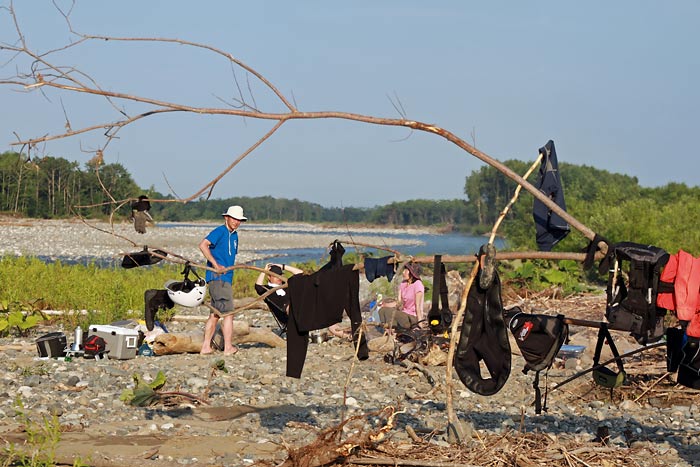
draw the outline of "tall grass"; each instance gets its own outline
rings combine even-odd
[[[46,263],[36,258],[24,257],[2,257],[0,261],[0,308],[7,309],[11,305],[40,310],[86,310],[88,315],[67,317],[68,324],[91,324],[85,322],[90,320],[94,323],[102,323],[131,318],[142,318],[144,309],[144,292],[148,289],[161,289],[167,280],[182,280],[181,266],[169,263],[129,269],[117,267],[108,268],[100,267],[94,264],[82,265],[67,265],[60,262]],[[238,298],[255,295],[253,284],[258,272],[247,270],[236,270],[234,282],[234,297]]]

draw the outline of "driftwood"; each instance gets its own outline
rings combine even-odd
[[[157,336],[152,344],[155,355],[163,355],[187,353],[199,353],[203,343],[203,332],[197,332],[195,333],[165,333]],[[233,344],[250,343],[262,343],[274,347],[283,347],[287,344],[284,340],[270,330],[250,327],[247,322],[239,321],[235,321],[233,328]]]

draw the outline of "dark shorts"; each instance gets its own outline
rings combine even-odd
[[[211,301],[212,309],[210,311],[220,317],[223,317],[234,313],[232,283],[219,280],[215,280],[208,283],[208,289]]]

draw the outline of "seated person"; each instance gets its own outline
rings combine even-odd
[[[420,277],[420,265],[413,263],[406,263],[402,273],[403,279],[399,287],[398,297],[398,301],[384,300],[382,308],[379,311],[381,322],[388,326],[409,329],[419,323],[421,326],[425,326],[424,301],[424,295],[425,289]]]
[[[284,289],[280,288],[273,293],[267,296],[265,300],[281,328],[286,328],[288,317],[290,300],[288,295]],[[255,289],[258,295],[262,295],[271,289],[280,286],[285,282],[282,279],[272,275],[261,272],[258,277],[255,284]],[[294,275],[302,273],[302,270],[289,265],[281,264],[267,263],[264,269],[280,276],[286,271]],[[264,282],[267,276],[267,283]]]
[[[290,300],[288,295],[284,289],[279,289],[267,296],[265,300],[281,328],[285,331],[288,318]],[[275,276],[261,272],[258,277],[255,284],[255,289],[258,295],[262,295],[271,289],[283,284],[283,280]],[[286,271],[296,275],[304,272],[302,270],[289,265],[268,263],[265,267],[266,270],[276,274],[281,275]],[[329,327],[328,330],[332,336],[351,340],[352,335],[349,329],[343,328],[339,322]],[[264,283],[267,275],[267,284]]]

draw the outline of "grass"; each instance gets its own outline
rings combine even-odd
[[[27,313],[38,310],[87,311],[87,314],[68,314],[58,319],[70,328],[78,325],[87,326],[94,322],[111,322],[123,319],[143,317],[145,289],[162,289],[165,281],[182,279],[181,266],[168,264],[128,269],[118,267],[106,268],[95,265],[67,265],[57,262],[48,264],[36,258],[26,257],[2,257],[0,261],[0,311],[21,309]],[[254,283],[258,273],[251,270],[236,270],[234,281],[234,297],[255,296]]]

